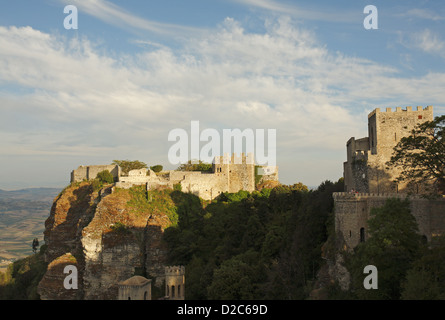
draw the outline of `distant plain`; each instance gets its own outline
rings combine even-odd
[[[32,242],[34,238],[38,238],[40,246],[44,244],[43,238],[44,224],[49,215],[53,200],[59,193],[62,190],[58,188],[31,188],[19,190],[9,191],[0,190],[0,271],[4,271],[12,260],[16,260],[32,254]]]

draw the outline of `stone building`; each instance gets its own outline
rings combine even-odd
[[[72,172],[71,177],[71,182],[93,179],[96,177],[97,173],[103,170],[108,170],[114,174],[116,182],[115,185],[120,188],[129,188],[135,185],[146,185],[148,190],[163,187],[173,188],[180,185],[182,191],[192,193],[206,200],[211,200],[222,193],[227,192],[233,193],[243,190],[251,192],[255,190],[255,166],[253,154],[250,153],[246,155],[243,152],[240,156],[227,154],[215,158],[212,164],[212,172],[186,171],[180,171],[174,170],[157,173],[149,169],[143,169],[131,170],[127,175],[123,175],[119,166],[81,166]],[[270,166],[264,167],[260,166],[261,170],[262,180],[273,180],[278,181],[278,168],[275,166]]]
[[[350,251],[361,242],[368,240],[368,226],[367,222],[371,215],[371,209],[383,206],[388,198],[397,198],[404,199],[408,197],[410,204],[410,211],[417,221],[419,232],[427,241],[431,241],[435,237],[445,234],[445,198],[431,199],[427,199],[419,195],[409,195],[401,193],[362,193],[338,192],[333,194],[335,206],[335,229],[337,234],[342,240],[342,250]]]
[[[151,280],[141,276],[134,276],[119,283],[118,286],[118,300],[151,300]]]
[[[165,298],[169,300],[185,300],[185,266],[169,266],[165,268]]]
[[[386,200],[391,197],[404,198],[409,197],[412,213],[418,224],[420,234],[430,241],[435,237],[445,233],[445,198],[429,200],[418,194],[426,186],[411,186],[393,181],[400,173],[395,169],[387,168],[386,162],[390,160],[394,147],[402,137],[409,135],[415,126],[425,121],[433,121],[433,108],[429,106],[424,109],[418,106],[416,111],[409,107],[404,110],[398,107],[394,113],[388,107],[384,113],[377,108],[368,115],[368,127],[369,137],[358,139],[350,138],[347,143],[347,160],[344,164],[344,170],[345,192],[333,193],[335,209],[335,227],[336,233],[342,240],[344,250],[351,250],[358,244],[366,240],[368,236],[367,222],[372,208],[383,206]]]
[[[419,192],[419,186],[409,186],[406,184],[394,182],[400,172],[396,168],[388,169],[386,164],[391,158],[394,148],[402,137],[408,136],[417,125],[424,122],[433,120],[433,107],[429,106],[424,109],[420,106],[414,111],[411,106],[404,109],[397,107],[394,113],[390,108],[386,108],[386,112],[382,112],[378,107],[368,115],[368,137],[357,139],[353,137],[348,140],[347,145],[347,160],[344,164],[344,171],[345,191],[355,191],[363,193],[382,193]]]

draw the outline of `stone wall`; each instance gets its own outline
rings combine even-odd
[[[71,182],[94,179],[100,171],[109,170],[114,176],[116,181],[115,186],[119,188],[130,188],[135,185],[146,185],[148,190],[161,187],[174,188],[175,185],[180,184],[183,191],[192,193],[200,197],[205,200],[211,200],[225,192],[235,193],[242,190],[251,192],[255,190],[255,167],[253,154],[250,153],[246,155],[243,153],[240,155],[232,154],[231,156],[227,154],[220,157],[216,157],[212,167],[213,172],[183,171],[165,171],[157,174],[151,170],[147,169],[143,169],[131,170],[126,176],[122,175],[120,167],[114,165],[94,166],[81,166],[72,172],[71,177]],[[278,181],[278,167],[266,167],[268,174],[262,177],[262,181],[271,180]]]
[[[393,197],[404,199],[409,196],[411,213],[415,218],[419,227],[419,233],[424,236],[430,241],[434,237],[445,233],[445,198],[441,198],[433,200],[427,199],[417,195],[397,194],[350,193],[343,192],[333,194],[335,209],[335,231],[344,241],[344,250],[350,250],[360,243],[361,239],[360,231],[363,227],[364,233],[364,240],[368,239],[368,226],[367,222],[370,217],[371,209],[377,207],[382,207],[387,199]]]
[[[95,179],[98,173],[102,171],[108,170],[112,174],[116,182],[121,174],[121,168],[117,165],[93,165],[85,166],[81,165],[76,169],[71,172],[71,177],[70,181],[71,183],[75,182],[79,182],[84,180],[88,180]]]

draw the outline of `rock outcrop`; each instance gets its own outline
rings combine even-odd
[[[155,280],[153,284],[161,287],[167,260],[167,248],[162,239],[164,229],[174,224],[175,205],[169,194],[172,190],[148,191],[141,187],[135,187],[129,190],[117,189],[111,186],[99,188],[92,181],[71,184],[54,201],[49,217],[46,221],[44,236],[46,245],[45,260],[49,263],[47,271],[37,289],[42,299],[117,299],[118,291],[117,283],[136,275],[148,276]],[[64,289],[64,279],[69,275],[63,273],[65,265],[74,265],[78,272],[78,289]]]

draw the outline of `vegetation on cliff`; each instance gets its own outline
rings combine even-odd
[[[308,191],[299,184],[292,186],[283,186],[251,192],[241,191],[234,194],[224,194],[203,208],[191,198],[178,207],[179,224],[165,230],[165,239],[169,245],[170,263],[186,265],[187,299],[306,299],[322,262],[321,249],[327,238],[332,219],[333,200],[332,192],[341,191],[343,187],[342,181],[335,183],[325,181],[316,190]]]
[[[37,292],[37,287],[46,270],[47,266],[43,257],[46,247],[45,245],[41,247],[39,252],[22,259],[17,260],[9,265],[7,271],[3,273],[0,272],[0,300],[39,300],[40,298]]]
[[[301,183],[290,186],[283,185],[252,192],[224,193],[212,201],[204,201],[192,194],[170,189],[148,191],[142,186],[125,189],[116,188],[113,193],[101,197],[105,189],[97,189],[95,180],[70,185],[57,197],[48,221],[46,233],[49,243],[41,248],[40,252],[11,264],[7,272],[0,275],[0,299],[39,299],[37,286],[47,271],[48,262],[43,260],[43,252],[54,259],[65,254],[74,254],[81,276],[86,265],[80,237],[101,237],[104,248],[113,248],[127,241],[132,243],[144,241],[148,224],[162,228],[165,234],[160,240],[166,247],[167,265],[182,265],[186,267],[187,299],[309,299],[320,282],[320,276],[334,250],[334,204],[332,193],[344,190],[343,179],[335,183],[326,180],[316,190],[309,190]],[[442,243],[428,249],[417,234],[415,222],[411,216],[406,202],[395,200],[373,211],[374,216],[369,222],[371,236],[369,240],[359,245],[345,261],[352,277],[351,290],[344,292],[329,278],[323,285],[323,299],[441,299],[445,297],[444,282],[445,247]],[[377,264],[379,272],[379,291],[363,291],[363,264]],[[138,270],[138,274],[150,277],[145,264],[135,260],[139,266],[128,266],[129,270]],[[103,261],[89,266],[89,272],[103,272]],[[141,242],[141,250],[149,249]],[[144,258],[144,250],[139,255]]]

